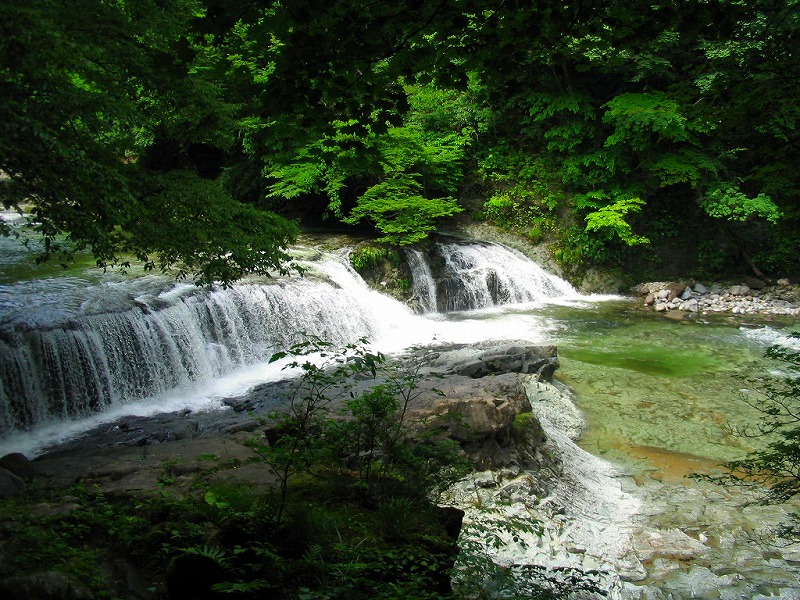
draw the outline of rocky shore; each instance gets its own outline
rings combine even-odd
[[[778,315],[800,317],[800,286],[794,285],[787,279],[781,279],[773,284],[754,278],[746,278],[739,283],[731,284],[711,283],[707,285],[699,282],[651,282],[639,284],[632,289],[633,293],[643,298],[644,305],[674,318],[692,315],[707,315],[716,313]]]

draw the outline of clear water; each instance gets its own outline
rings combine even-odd
[[[575,391],[577,400],[589,423],[588,431],[581,441],[583,447],[610,460],[638,465],[660,476],[681,477],[689,472],[740,457],[757,442],[732,435],[729,425],[743,425],[758,419],[759,413],[742,400],[740,390],[748,387],[747,378],[766,374],[779,366],[763,357],[767,346],[784,341],[793,325],[791,321],[753,320],[742,322],[673,321],[637,308],[633,302],[598,304],[588,310],[554,308],[544,312],[563,325],[553,341],[558,345],[561,365],[558,377]]]
[[[556,376],[573,389],[590,426],[580,443],[588,451],[624,467],[644,489],[654,488],[661,499],[652,503],[652,520],[665,528],[700,528],[719,540],[755,529],[768,517],[743,509],[729,495],[719,502],[708,500],[725,495],[702,487],[684,477],[689,473],[711,469],[722,461],[737,458],[752,448],[752,441],[731,436],[728,425],[749,423],[759,415],[739,399],[745,376],[773,371],[778,367],[763,357],[764,350],[773,343],[792,343],[787,336],[797,323],[789,320],[761,319],[675,322],[640,308],[635,300],[580,297],[569,291],[540,300],[448,314],[416,315],[393,300],[370,289],[335,255],[318,264],[326,292],[308,288],[308,314],[314,313],[312,301],[325,298],[333,285],[338,298],[346,300],[336,319],[366,318],[370,327],[355,327],[352,335],[370,334],[375,348],[390,353],[414,345],[441,342],[469,343],[489,339],[524,339],[531,343],[558,345],[561,366]],[[184,310],[187,304],[200,303],[197,290],[163,277],[137,277],[106,274],[83,265],[68,271],[36,266],[31,253],[14,241],[0,238],[0,328],[21,325],[28,329],[134,310]],[[99,423],[128,414],[150,414],[167,410],[222,410],[220,399],[244,393],[252,386],[281,376],[280,365],[270,365],[257,357],[243,362],[220,360],[230,350],[210,344],[203,351],[210,362],[221,365],[213,378],[188,379],[176,388],[110,405],[97,414],[69,416],[42,423],[33,430],[0,435],[0,454],[18,450],[34,455],[49,445],[79,433]],[[717,565],[737,564],[729,543],[712,562]],[[256,290],[251,287],[217,299],[219,306]],[[747,550],[746,560],[762,555],[758,546]]]

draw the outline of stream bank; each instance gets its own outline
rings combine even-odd
[[[453,579],[458,598],[476,597],[477,592],[502,599],[549,589],[558,594],[570,590],[570,598],[609,598],[617,600],[646,600],[764,598],[800,599],[797,582],[800,571],[800,545],[773,546],[758,537],[786,515],[786,508],[753,506],[751,495],[710,485],[644,478],[585,451],[576,444],[587,426],[567,387],[551,377],[559,363],[554,348],[511,342],[476,346],[449,345],[410,352],[404,360],[417,364],[423,355],[430,364],[424,371],[444,376],[425,381],[408,414],[412,430],[457,439],[477,470],[450,489],[439,502],[465,512],[459,544],[462,550]],[[64,487],[79,482],[111,496],[149,497],[161,493],[194,493],[216,483],[237,481],[264,490],[276,483],[263,465],[251,462],[252,452],[242,442],[264,431],[262,416],[282,403],[293,384],[289,381],[259,385],[246,395],[227,399],[225,412],[187,412],[126,419],[109,424],[42,456],[29,465],[49,486]],[[69,497],[61,504],[41,507],[42,511],[71,511]]]

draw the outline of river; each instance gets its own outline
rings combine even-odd
[[[271,354],[298,340],[299,332],[311,332],[339,343],[367,336],[378,350],[389,353],[434,342],[468,343],[488,339],[518,339],[558,345],[561,365],[556,377],[572,391],[588,425],[579,446],[624,475],[623,491],[637,506],[635,517],[645,532],[675,532],[692,536],[708,549],[668,559],[656,554],[644,561],[646,576],[628,584],[622,598],[771,597],[797,598],[800,553],[794,548],[775,549],[757,536],[782,514],[780,510],[745,507],[746,499],[724,489],[686,479],[686,475],[743,455],[752,446],[730,433],[727,425],[748,422],[757,415],[739,397],[744,375],[776,369],[762,355],[772,343],[788,343],[793,321],[772,319],[698,318],[688,322],[674,322],[642,309],[634,299],[611,296],[584,296],[514,251],[495,244],[442,242],[438,249],[452,274],[445,294],[434,292],[424,256],[410,255],[420,304],[429,311],[421,315],[369,288],[348,266],[344,251],[324,253],[312,247],[299,248],[294,254],[310,270],[305,278],[247,281],[226,290],[205,290],[161,276],[102,273],[83,264],[63,273],[49,266],[27,269],[32,257],[14,239],[0,240],[0,455],[17,450],[33,456],[102,422],[131,414],[148,414],[170,410],[223,410],[221,398],[243,394],[256,384],[279,377],[281,364],[268,364]]]

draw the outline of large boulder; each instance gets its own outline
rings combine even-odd
[[[523,340],[498,342],[485,342],[478,344],[445,346],[437,349],[430,364],[431,369],[440,373],[461,375],[472,378],[479,378],[494,374],[517,373],[537,375],[541,380],[549,380],[558,366],[557,350],[555,346],[540,346],[531,344]]]
[[[531,406],[522,382],[514,374],[502,374],[475,379],[461,375],[452,375],[441,381],[430,380],[422,382],[418,390],[411,411],[406,415],[414,430],[431,432],[463,442],[473,442],[495,437],[509,430],[518,414],[531,411]]]
[[[19,494],[25,489],[26,485],[23,479],[4,468],[0,468],[0,499],[10,498]]]
[[[38,477],[38,473],[33,463],[24,455],[20,453],[11,453],[0,458],[0,467],[9,471],[18,477],[26,481],[32,481]]]

